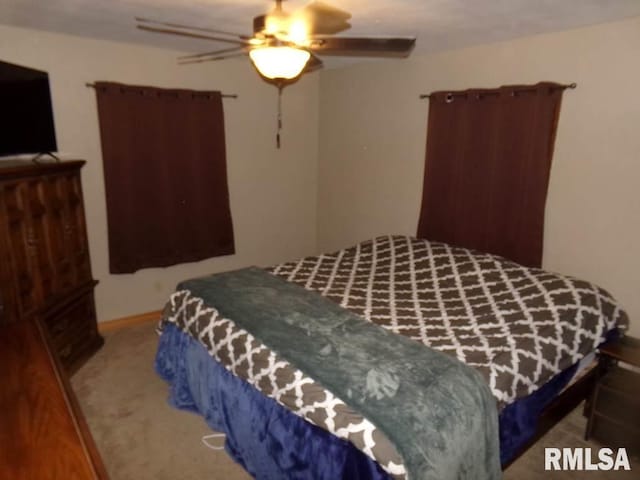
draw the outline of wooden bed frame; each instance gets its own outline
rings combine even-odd
[[[544,409],[538,419],[535,433],[532,437],[507,464],[503,466],[503,471],[507,468],[521,456],[534,444],[552,428],[579,405],[585,399],[588,403],[600,373],[600,364],[591,367],[576,381],[568,386],[566,389],[553,399],[551,403]],[[585,414],[588,408],[586,404],[583,414]]]

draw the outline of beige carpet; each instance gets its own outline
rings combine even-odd
[[[72,378],[72,383],[103,459],[112,480],[243,480],[251,477],[222,451],[211,450],[202,444],[201,437],[211,432],[201,417],[171,408],[166,401],[168,393],[167,385],[154,373],[153,362],[157,341],[154,325],[148,324],[117,331],[106,336],[105,346]],[[607,479],[620,480],[640,478],[640,462],[632,460],[632,472],[544,472],[544,447],[598,447],[596,443],[582,441],[585,422],[578,409],[549,433],[506,471],[504,478],[508,480],[526,480],[543,478],[562,479]]]

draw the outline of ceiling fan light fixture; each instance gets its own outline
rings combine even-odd
[[[250,57],[257,70],[264,76],[270,79],[292,79],[300,75],[310,57],[310,53],[303,49],[287,46],[269,46],[252,49],[249,53]]]
[[[296,18],[291,20],[289,27],[287,36],[289,41],[294,43],[298,45],[303,45],[308,42],[308,37],[309,35],[307,23],[304,19],[300,18]]]

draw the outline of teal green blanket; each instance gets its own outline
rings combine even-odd
[[[386,434],[402,455],[410,479],[460,479],[487,480],[501,478],[499,455],[497,410],[495,400],[481,375],[456,359],[433,350],[417,342],[385,330],[351,313],[324,297],[276,277],[257,267],[182,282],[178,289],[187,289],[251,334],[282,357],[361,413]]]

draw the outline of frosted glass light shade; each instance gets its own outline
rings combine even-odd
[[[251,60],[262,75],[271,79],[291,79],[297,77],[301,73],[310,57],[310,53],[308,51],[292,47],[284,46],[277,46],[275,47],[269,47],[255,48],[249,52]]]

